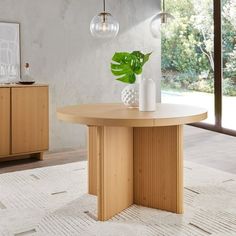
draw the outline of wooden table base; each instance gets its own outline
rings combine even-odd
[[[112,103],[108,104],[100,103],[102,104],[87,104],[64,107],[57,110],[58,119],[68,122],[89,125],[89,135],[88,139],[89,149],[89,193],[94,194],[98,196],[98,219],[102,221],[107,220],[131,205],[135,204],[164,210],[176,213],[183,213],[183,158],[182,125],[198,122],[207,118],[207,111],[204,109],[185,105],[156,103],[156,111],[152,112],[140,112],[139,109],[129,109],[123,104],[116,104]]]
[[[164,210],[176,213],[183,213],[183,177],[182,130],[182,126],[169,126],[167,127],[139,128],[134,128],[134,203],[138,205]]]
[[[109,219],[131,205],[134,204],[160,209],[176,213],[183,213],[183,181],[182,126],[157,127],[143,128],[117,127],[89,127],[88,135],[89,153],[89,193],[98,196],[98,220],[104,221]]]

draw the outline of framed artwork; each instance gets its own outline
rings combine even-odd
[[[20,79],[20,24],[18,23],[14,23],[0,22],[0,83],[9,83],[17,81]]]

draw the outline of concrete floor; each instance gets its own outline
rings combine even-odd
[[[184,138],[185,142],[184,143],[185,147],[184,152],[185,159],[191,161],[207,166],[222,170],[228,172],[236,174],[236,137],[226,135],[189,126],[185,126],[184,133],[185,131]]]

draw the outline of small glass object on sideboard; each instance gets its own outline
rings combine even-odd
[[[20,81],[19,82],[19,83],[24,84],[32,84],[36,82],[34,80],[31,76],[30,71],[30,67],[29,63],[25,63],[24,68],[24,73]]]

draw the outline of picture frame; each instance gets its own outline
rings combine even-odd
[[[19,81],[21,76],[21,62],[20,41],[20,23],[14,22],[2,22],[1,20],[0,25],[0,83],[13,83]]]

